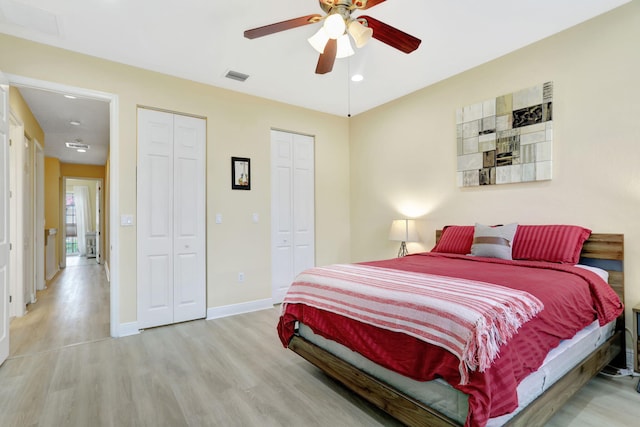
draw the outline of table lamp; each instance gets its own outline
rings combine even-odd
[[[396,241],[402,241],[397,256],[402,257],[408,254],[406,246],[406,242],[415,242],[419,241],[419,237],[416,228],[415,220],[411,219],[401,219],[397,220],[393,220],[389,234],[389,240]]]

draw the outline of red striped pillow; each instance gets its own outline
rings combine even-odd
[[[520,225],[517,230],[514,238],[512,256],[514,260],[531,260],[575,264],[579,262],[581,250],[584,242],[591,234],[591,230],[579,226],[567,225]]]
[[[448,253],[461,254],[466,255],[470,253],[473,242],[475,226],[446,226],[443,230],[443,232],[437,244],[432,250],[432,252]]]

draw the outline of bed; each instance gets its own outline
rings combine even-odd
[[[466,289],[486,284],[481,279],[492,276],[497,288],[490,288],[490,294],[531,279],[519,278],[520,270],[526,270],[534,284],[507,291],[508,305],[513,306],[513,300],[523,301],[522,306],[514,309],[522,318],[512,331],[497,339],[499,352],[482,351],[474,345],[451,349],[439,342],[425,340],[412,324],[398,328],[362,319],[347,296],[335,304],[351,307],[347,312],[305,300],[310,295],[304,289],[302,300],[296,300],[295,290],[285,302],[278,329],[283,344],[359,395],[410,426],[542,425],[587,381],[615,359],[623,366],[624,330],[622,301],[624,293],[623,260],[623,236],[618,234],[592,234],[588,229],[572,226],[521,226],[510,236],[513,243],[507,259],[480,253],[471,258],[465,254],[479,242],[496,243],[501,237],[478,239],[477,225],[451,228],[436,232],[436,246],[431,253],[417,254],[405,258],[350,265],[330,266],[328,270],[310,272],[320,277],[318,288],[328,287],[322,280],[343,280],[335,274],[352,274],[355,268],[362,283],[357,284],[358,292],[378,280],[388,284],[399,274],[398,283],[406,281],[422,288],[422,276],[437,278],[435,286],[450,286],[439,282],[439,278],[453,276],[449,271],[453,267]],[[577,302],[574,296],[561,296],[571,306],[558,308],[567,315],[560,321],[550,314],[557,303],[543,289],[554,289],[553,293],[584,286],[587,294],[602,294],[603,301]],[[526,245],[552,236],[553,247],[569,243],[575,253],[563,260],[564,255]],[[558,276],[571,285],[549,287],[546,283],[559,283]],[[490,333],[492,338],[496,329],[502,331],[510,329],[499,323]],[[578,260],[581,265],[596,264],[598,268],[574,267]],[[530,329],[542,333],[531,342]],[[558,232],[567,234],[561,243],[556,242]],[[373,300],[387,301],[374,291]],[[568,354],[573,354],[573,363],[567,366]],[[523,307],[533,310],[539,304],[532,313],[522,313]],[[422,383],[432,387],[422,391]],[[549,325],[553,325],[554,332],[549,334]],[[303,275],[303,283],[312,281]],[[567,346],[567,353],[558,353]],[[530,293],[521,289],[536,289]]]

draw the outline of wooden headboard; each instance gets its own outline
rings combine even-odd
[[[624,234],[616,234],[592,233],[583,245],[581,256],[581,260],[588,264],[593,260],[595,265],[606,270],[609,274],[609,283],[618,295],[624,304],[624,271],[623,267],[624,255]],[[436,244],[439,240],[443,230],[439,229],[436,232]],[[602,261],[602,266],[597,262]]]
[[[601,234],[597,233],[591,235],[583,245],[581,256],[582,259],[591,260],[613,261],[614,267],[617,263],[618,268],[613,268],[605,266],[600,267],[608,271],[609,275],[609,283],[624,303],[624,271],[623,267],[624,255],[624,234]]]

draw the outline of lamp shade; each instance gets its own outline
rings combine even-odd
[[[321,27],[313,36],[308,39],[308,41],[315,50],[322,54],[329,39],[323,27]]]
[[[325,20],[323,26],[327,36],[330,38],[337,39],[344,34],[346,28],[346,24],[344,19],[339,13],[335,13],[328,16]]]
[[[409,219],[402,219],[398,220],[393,220],[389,234],[389,240],[395,241],[410,242],[415,242],[419,241],[419,236],[417,232],[415,220]]]
[[[349,23],[348,30],[349,33],[353,38],[356,44],[356,47],[359,48],[363,47],[372,37],[373,31],[372,29],[363,25],[358,20],[354,20]]]
[[[337,39],[337,49],[336,58],[341,59],[339,58],[344,58],[353,55],[355,53],[351,45],[348,34],[344,34]]]

